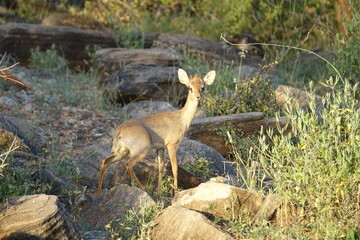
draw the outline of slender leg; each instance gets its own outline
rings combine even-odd
[[[159,197],[161,193],[161,185],[162,179],[164,175],[165,171],[165,167],[164,154],[164,149],[161,149],[157,150],[157,158],[159,171],[158,188],[157,190]]]
[[[104,173],[106,168],[114,161],[112,160],[116,157],[113,155],[110,156],[102,160],[102,162],[100,170],[100,175],[99,179],[98,188],[96,195],[99,196],[100,196],[102,187]]]
[[[174,181],[174,190],[177,191],[178,187],[178,169],[177,158],[176,153],[178,148],[178,144],[174,144],[176,145],[168,145],[167,149],[168,149],[169,156],[172,168],[173,175]]]
[[[128,173],[135,182],[138,188],[142,189],[144,190],[145,188],[138,179],[135,174],[134,169],[133,171],[133,166],[135,166],[137,162],[141,161],[144,158],[149,154],[142,154],[140,155],[136,155],[132,157],[125,163],[125,167],[126,167]]]

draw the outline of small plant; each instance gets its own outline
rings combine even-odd
[[[54,45],[50,48],[52,49],[48,49],[45,51],[41,51],[39,47],[34,48],[30,50],[31,54],[30,58],[30,62],[29,66],[32,68],[39,69],[45,69],[55,71],[61,71],[65,70],[67,66],[67,62],[64,58],[59,56],[56,50]]]
[[[185,169],[186,170],[192,173],[196,176],[202,178],[200,179],[208,180],[212,177],[215,176],[215,171],[210,168],[210,163],[207,159],[203,158],[198,158],[200,159],[195,160],[193,164],[190,164],[188,163],[183,166]]]
[[[234,78],[227,75],[232,81],[227,80],[228,84],[227,86],[218,87],[216,93],[207,92],[202,102],[202,106],[210,116],[223,115],[227,115],[255,111],[260,111],[267,115],[272,115],[275,111],[277,107],[276,100],[271,84],[270,79],[262,76],[259,72],[258,75],[254,77],[244,78],[246,79]]]
[[[112,239],[149,239],[149,235],[148,230],[151,225],[152,220],[158,215],[163,208],[163,206],[161,203],[156,206],[149,207],[143,208],[140,212],[134,211],[136,210],[131,209],[126,212],[122,218],[117,219],[113,220],[108,224],[105,227],[110,234]]]

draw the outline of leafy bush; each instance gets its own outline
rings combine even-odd
[[[59,56],[56,50],[54,45],[50,48],[52,49],[48,49],[45,51],[40,51],[39,47],[34,48],[30,50],[31,54],[30,59],[30,67],[38,69],[42,69],[56,71],[65,70],[67,66],[67,62],[64,58]]]
[[[336,40],[334,46],[336,50],[336,59],[334,64],[339,70],[341,75],[349,80],[352,85],[359,83],[360,75],[360,31],[359,33],[360,25],[360,15],[359,11],[353,11],[353,16],[352,21],[346,24],[347,30],[347,36],[342,36],[338,35]]]
[[[357,106],[358,103],[354,97],[358,86],[352,87],[346,79],[343,88],[336,89],[336,81],[329,79],[325,84],[332,90],[324,98],[323,102],[326,103],[326,108],[318,115],[316,111],[316,106],[314,94],[310,94],[312,100],[309,102],[310,112],[306,112],[298,106],[293,106],[290,99],[286,105],[285,113],[289,120],[292,130],[290,134],[278,136],[271,131],[260,136],[256,145],[252,145],[249,161],[257,161],[261,163],[263,173],[272,179],[271,183],[274,192],[280,195],[285,199],[297,205],[305,207],[305,214],[308,224],[304,225],[303,231],[297,233],[289,229],[289,236],[295,236],[304,237],[304,233],[313,238],[337,239],[344,238],[348,231],[359,225],[359,219],[355,217],[360,215],[359,207],[360,175],[360,147],[358,143],[360,139],[360,110]],[[239,162],[240,167],[245,165],[240,161]],[[248,186],[259,187],[254,185],[248,184]]]
[[[110,234],[112,239],[149,239],[148,233],[148,229],[151,225],[151,221],[158,215],[163,207],[160,203],[158,206],[143,208],[139,213],[131,209],[124,214],[121,218],[112,220],[109,224],[108,223],[105,227]]]
[[[208,180],[215,175],[215,172],[209,167],[210,163],[207,159],[203,158],[199,158],[192,164],[186,164],[183,166],[185,169],[186,170],[201,178],[201,179]]]
[[[232,114],[256,111],[260,111],[268,115],[272,115],[277,108],[276,101],[270,81],[268,78],[264,78],[259,74],[258,76],[244,79],[238,79],[234,78],[234,82],[232,87],[223,88],[214,95],[206,94],[202,103],[202,107],[204,107],[208,114],[212,116],[221,115],[228,115]]]

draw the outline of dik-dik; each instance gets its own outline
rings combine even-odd
[[[159,167],[159,180],[158,191],[160,194],[160,183],[165,170],[164,153],[165,148],[167,149],[172,168],[174,183],[174,190],[176,191],[178,187],[178,166],[176,153],[180,142],[183,138],[191,123],[195,115],[201,95],[204,89],[205,85],[211,85],[215,79],[216,71],[210,71],[202,78],[196,75],[190,79],[187,74],[183,69],[178,69],[178,75],[179,81],[188,87],[188,95],[185,106],[180,110],[169,112],[165,112],[127,121],[119,126],[115,131],[113,136],[112,155],[102,160],[102,164],[100,170],[100,176],[97,195],[101,194],[102,183],[105,169],[112,163],[119,161],[125,158],[130,154],[130,159],[126,161],[125,166],[129,174],[139,188],[144,189],[144,187],[135,175],[133,168],[136,164],[151,153],[152,149],[157,149],[157,159]]]

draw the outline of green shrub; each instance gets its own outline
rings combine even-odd
[[[59,56],[56,50],[54,45],[50,48],[52,49],[48,49],[45,51],[41,51],[39,47],[34,48],[30,50],[31,55],[30,58],[30,62],[29,66],[32,68],[38,69],[42,69],[54,71],[64,71],[67,67],[67,62],[63,57]]]
[[[343,77],[348,79],[352,85],[359,83],[360,75],[360,30],[359,32],[360,26],[360,15],[359,11],[353,11],[353,16],[352,21],[346,24],[347,30],[348,31],[347,36],[342,36],[338,35],[336,40],[334,44],[334,48],[336,49],[336,58],[334,64],[337,68]]]
[[[200,179],[208,180],[215,175],[215,171],[210,168],[210,163],[207,159],[203,158],[199,158],[192,164],[186,164],[183,166],[185,170],[186,170],[192,173],[196,176],[202,178]]]
[[[47,193],[51,190],[51,186],[48,184],[44,184],[41,180],[37,178],[31,170],[25,167],[19,166],[12,166],[9,165],[5,166],[0,166],[1,173],[0,178],[0,202],[4,202],[7,199],[12,197],[24,195],[28,195],[42,193]]]
[[[151,207],[143,208],[139,213],[132,209],[128,210],[123,216],[118,219],[115,219],[105,226],[106,230],[110,233],[112,239],[149,239],[148,230],[151,226],[151,222],[160,212],[164,208],[160,203],[156,206]]]
[[[292,128],[291,134],[278,136],[269,131],[258,138],[258,143],[252,146],[251,160],[260,162],[262,166],[262,172],[272,179],[270,183],[275,193],[294,204],[305,207],[305,214],[308,224],[303,225],[303,232],[297,232],[288,229],[290,236],[304,237],[306,235],[311,238],[337,239],[344,238],[346,233],[351,229],[359,225],[359,220],[356,216],[360,215],[359,209],[360,165],[360,147],[358,143],[360,139],[360,110],[357,106],[355,95],[357,87],[352,87],[346,79],[343,89],[335,87],[337,81],[330,79],[325,83],[332,91],[323,97],[327,107],[318,115],[316,111],[315,98],[313,93],[310,94],[311,100],[309,104],[310,112],[306,112],[298,106],[293,106],[290,100],[287,104],[285,113]],[[239,168],[245,165],[239,161]],[[256,185],[247,184],[251,187]]]

